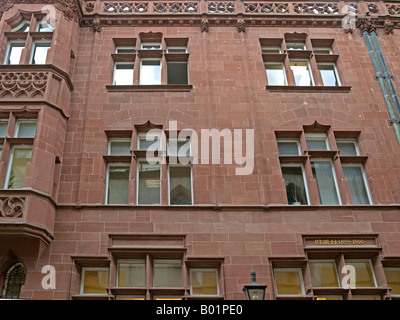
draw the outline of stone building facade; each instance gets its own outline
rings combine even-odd
[[[243,286],[250,282],[250,270],[256,270],[258,283],[267,285],[265,299],[399,299],[400,293],[400,145],[398,85],[400,74],[400,5],[394,1],[287,2],[206,0],[180,1],[108,1],[104,0],[32,1],[7,0],[0,3],[0,144],[0,283],[2,298],[65,300],[72,299],[214,299],[244,299]],[[162,163],[152,163],[147,153],[150,144],[158,148],[152,155]],[[210,152],[220,137],[221,153]],[[176,161],[174,145],[184,150]]]

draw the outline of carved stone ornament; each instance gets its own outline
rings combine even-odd
[[[367,17],[365,18],[361,18],[357,19],[356,26],[361,32],[362,33],[366,31],[366,32],[370,33],[374,31],[376,31],[378,19],[376,18]]]
[[[100,21],[94,21],[93,24],[93,31],[99,33],[103,30],[102,29]]]
[[[209,22],[207,18],[202,18],[201,23],[201,32],[208,32],[209,30]]]
[[[24,198],[16,197],[10,197],[12,198],[8,198],[2,199],[0,201],[0,217],[11,218],[21,218],[24,212],[25,204]]]
[[[393,34],[393,33],[395,26],[393,22],[392,22],[388,19],[386,19],[384,23],[384,30],[385,34]]]
[[[243,18],[238,18],[237,25],[237,29],[239,33],[242,32],[244,33],[245,31],[245,22]]]
[[[66,20],[71,21],[71,20],[78,21],[80,17],[80,13],[77,2],[74,0],[65,0],[61,1],[57,0],[39,0],[41,1],[35,0],[1,0],[0,5],[0,20],[2,17],[3,13],[13,7],[14,4],[43,4],[43,6],[48,5],[53,5],[63,13]]]
[[[0,72],[0,98],[4,98],[8,96],[12,98],[17,98],[22,96],[30,98],[37,97],[44,97],[45,91],[47,86],[49,74],[46,72]]]

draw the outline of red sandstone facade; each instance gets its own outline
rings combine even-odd
[[[73,1],[14,1],[0,2],[0,59],[6,62],[10,42],[23,39],[24,44],[18,65],[4,63],[0,68],[0,118],[7,121],[6,135],[1,139],[0,192],[0,285],[3,289],[8,271],[18,262],[24,266],[26,275],[19,299],[115,299],[126,295],[149,299],[166,296],[187,299],[244,299],[243,286],[249,283],[251,269],[257,271],[257,283],[267,284],[266,299],[316,299],[320,297],[339,296],[343,299],[366,297],[396,299],[386,270],[396,273],[400,266],[400,147],[396,132],[362,32],[376,34],[395,86],[398,90],[400,32],[398,28],[399,4],[388,1],[358,2],[357,29],[343,30],[343,2],[323,6],[288,3],[238,1],[146,2],[89,0]],[[155,127],[169,133],[170,121],[177,121],[178,129],[254,130],[254,169],[251,175],[236,175],[237,164],[191,164],[191,204],[179,205],[169,204],[169,163],[161,165],[159,205],[138,204],[138,166],[141,155],[137,143],[139,134]],[[336,262],[339,280],[343,279],[340,269],[348,260],[370,261],[375,284],[352,289],[315,286],[310,260]],[[129,167],[127,204],[106,204],[107,175],[109,163],[118,163]],[[302,167],[307,191],[307,205],[289,205],[282,168],[294,164]],[[333,168],[339,204],[323,204],[313,165],[318,159],[327,159]],[[13,148],[22,145],[33,146],[21,189],[7,187]],[[144,260],[145,276],[143,285],[121,288],[118,284],[118,260]],[[344,168],[349,164],[357,164],[365,171],[370,204],[355,204]],[[181,280],[177,285],[159,286],[153,281],[155,261],[181,261]],[[202,296],[192,292],[191,269],[217,270],[217,294]],[[109,271],[104,295],[85,294],[82,290],[83,274],[87,268]],[[298,294],[279,294],[280,281],[276,274],[283,270],[300,270],[302,292]],[[156,58],[161,61],[160,84],[141,84],[141,59]],[[174,58],[187,63],[188,82],[184,84],[170,84],[166,67]],[[134,62],[132,83],[125,86],[113,84],[115,63]],[[298,86],[291,62],[307,58],[313,81],[309,86]],[[46,15],[41,11],[46,4],[55,9],[56,23],[54,31],[41,33],[34,26]],[[131,139],[131,155],[111,156],[107,150],[111,138]],[[271,85],[266,74],[267,63],[282,63],[286,84]],[[320,63],[334,63],[341,85],[327,86],[319,69]],[[20,119],[37,119],[35,137],[18,137],[14,133]],[[32,64],[33,44],[38,40],[51,42],[44,64]],[[306,139],[311,134],[326,135],[330,150],[309,150]],[[300,152],[294,156],[279,154],[277,141],[298,140]],[[347,157],[339,152],[339,142],[346,139],[356,140],[359,154]],[[41,272],[45,265],[52,265],[56,271],[55,288],[43,288],[42,281],[46,274]],[[161,43],[162,48],[150,56],[140,46],[146,43]],[[167,51],[168,46],[186,46],[187,52],[177,58]],[[135,53],[117,54],[116,46],[135,46]],[[262,46],[281,47],[280,53],[262,53]],[[28,32],[14,30],[26,19],[31,22]],[[293,42],[306,43],[302,50],[285,50]],[[315,47],[330,47],[330,54],[317,54]],[[359,18],[370,9],[372,17]]]

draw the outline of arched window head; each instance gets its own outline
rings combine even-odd
[[[4,281],[4,286],[3,284],[1,299],[18,299],[20,295],[21,288],[24,284],[26,275],[26,270],[22,263],[15,263],[7,272]]]

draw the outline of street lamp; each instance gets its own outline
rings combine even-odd
[[[247,299],[248,300],[264,300],[266,288],[267,288],[267,285],[261,285],[256,282],[256,273],[253,269],[250,273],[251,277],[251,281],[252,283],[243,287],[243,292],[244,292]]]

